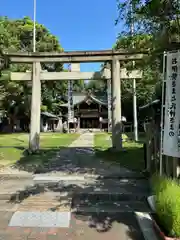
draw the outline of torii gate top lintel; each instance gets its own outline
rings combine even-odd
[[[16,63],[23,63],[44,62],[54,62],[71,63],[92,62],[98,62],[111,61],[114,57],[119,60],[137,60],[142,59],[145,54],[146,56],[146,53],[144,53],[129,51],[125,49],[122,49],[117,51],[113,50],[90,51],[79,51],[57,52],[8,52],[4,54],[11,62]]]

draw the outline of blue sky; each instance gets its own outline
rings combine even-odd
[[[45,25],[52,33],[58,37],[61,44],[65,51],[76,50],[97,50],[110,49],[115,42],[120,26],[115,26],[114,23],[117,15],[116,0],[75,0],[50,0],[37,0],[37,21],[40,23]],[[20,18],[27,16],[33,17],[33,0],[1,0],[0,5],[0,16],[7,16],[11,18]],[[99,64],[95,63],[87,63],[85,64],[81,64],[81,71],[99,71]]]

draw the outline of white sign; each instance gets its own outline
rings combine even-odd
[[[73,82],[74,81],[70,80],[68,82],[68,122],[71,123],[74,121],[74,113],[73,98]],[[71,71],[72,66],[70,63],[68,66],[68,71],[72,72]]]
[[[74,117],[74,113],[73,98],[73,83],[70,79],[68,82],[68,122],[73,122]]]
[[[162,154],[169,156],[176,157],[180,157],[180,52],[168,52],[167,55],[166,76],[166,81],[165,102],[164,124],[164,130],[162,146]]]

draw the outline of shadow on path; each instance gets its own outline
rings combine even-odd
[[[111,153],[108,153],[109,162],[104,157],[106,153],[100,150],[96,150],[92,147],[85,147],[92,144],[93,136],[87,134],[82,137],[68,147],[43,149],[37,154],[29,155],[27,151],[24,151],[23,156],[13,167],[15,169],[35,174],[36,176],[47,177],[52,176],[66,178],[55,183],[43,183],[28,187],[25,191],[20,191],[17,198],[17,193],[12,197],[11,202],[15,202],[18,200],[20,204],[34,196],[40,196],[44,199],[49,197],[49,201],[58,200],[59,203],[48,209],[48,211],[55,211],[60,208],[66,208],[70,204],[75,220],[85,224],[90,229],[92,229],[99,233],[114,231],[118,232],[118,236],[122,239],[127,239],[139,240],[143,239],[134,215],[133,211],[147,211],[147,206],[145,200],[149,192],[148,183],[141,174],[132,171],[121,166],[120,162],[116,163],[111,161]],[[135,158],[137,154],[136,149],[131,148],[131,155]],[[38,200],[34,200],[33,204],[36,205]],[[121,153],[123,158],[126,153]]]

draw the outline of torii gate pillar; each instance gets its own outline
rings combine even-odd
[[[121,88],[120,69],[120,61],[114,57],[112,61],[112,72],[111,70],[112,78],[112,86],[111,84],[112,90],[112,145],[113,149],[117,150],[118,151],[122,149],[122,126],[121,107]]]
[[[32,76],[32,88],[31,107],[31,116],[30,129],[29,146],[29,150],[33,152],[36,152],[38,149],[39,151],[40,133],[41,107],[41,82],[40,78],[41,70],[41,66],[40,62],[35,62],[33,63]]]

